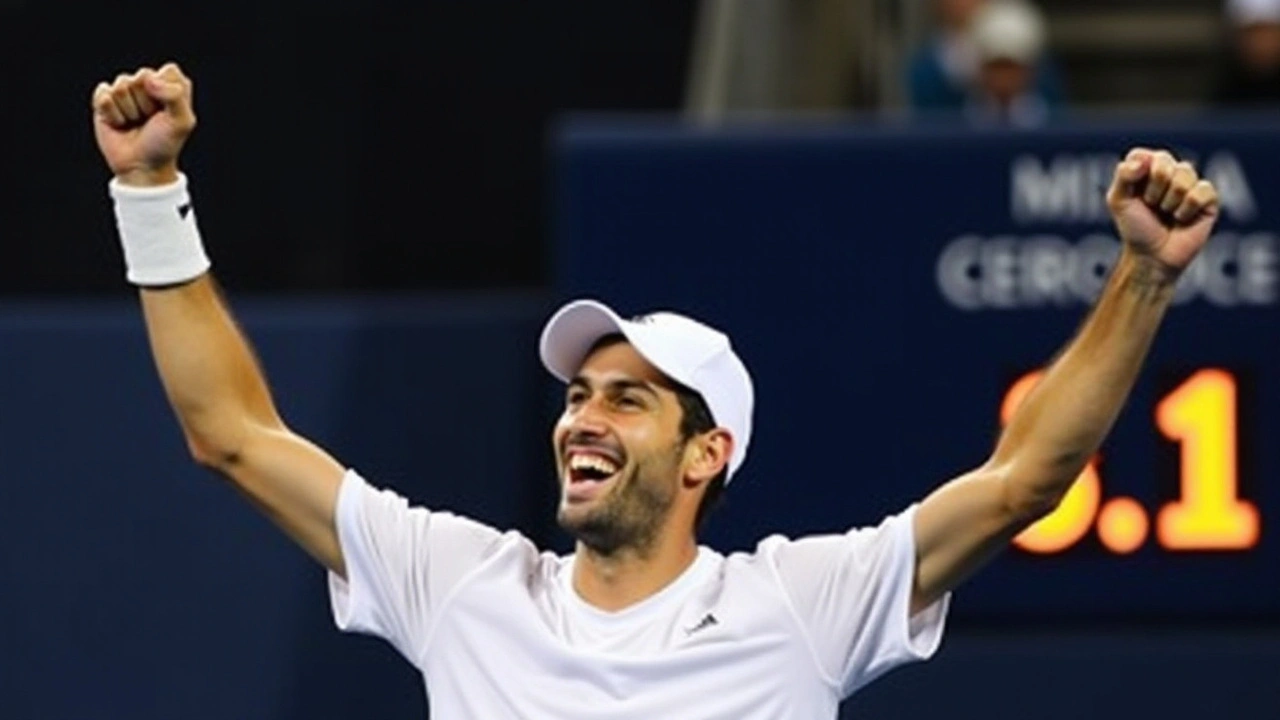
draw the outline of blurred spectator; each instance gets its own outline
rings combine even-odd
[[[1228,0],[1226,7],[1231,36],[1229,50],[1216,80],[1213,99],[1217,105],[1241,107],[1275,105],[1280,103],[1280,0]]]
[[[1060,103],[1060,94],[1046,67],[1045,55],[1046,31],[1043,16],[1034,6],[1019,0],[993,0],[984,5],[973,17],[969,30],[969,36],[978,64],[977,74],[965,110],[970,119],[981,124],[996,124],[1023,127],[1039,125],[1047,121]]]
[[[964,105],[969,88],[976,77],[978,62],[968,34],[971,19],[987,0],[937,0],[935,5],[937,29],[927,43],[915,52],[909,63],[908,78],[909,101],[913,109],[922,110],[958,109]]]
[[[978,20],[989,15],[991,4],[1008,4],[997,0],[935,0],[937,30],[925,45],[918,49],[909,60],[907,81],[910,108],[918,112],[947,111],[957,113],[964,111],[975,104],[975,96],[985,98],[989,94],[981,89],[984,61],[983,51],[975,42],[975,25]],[[1043,51],[1043,23],[1036,14],[1038,41],[1032,78],[1036,94],[1052,106],[1061,98],[1061,92],[1056,70]],[[987,58],[993,50],[998,54],[1005,51],[994,46],[987,49]],[[997,68],[995,82],[998,86],[1003,77]],[[999,8],[995,11],[997,21],[1003,14]],[[984,22],[990,24],[989,16]]]

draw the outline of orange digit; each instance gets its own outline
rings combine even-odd
[[[1173,550],[1242,550],[1257,546],[1261,521],[1256,507],[1238,498],[1236,407],[1236,384],[1234,378],[1224,370],[1208,369],[1196,373],[1161,401],[1156,410],[1157,425],[1166,436],[1180,443],[1180,499],[1162,508],[1157,519],[1157,538],[1165,548]]]
[[[1090,529],[1098,512],[1101,496],[1101,482],[1093,461],[1089,462],[1070,488],[1057,508],[1014,538],[1014,544],[1025,551],[1038,554],[1049,554],[1064,551],[1081,539]],[[1002,403],[1000,415],[1002,424],[1007,424],[1014,412],[1041,377],[1042,371],[1035,371],[1024,376],[1012,385]]]

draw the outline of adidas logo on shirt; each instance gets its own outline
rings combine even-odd
[[[696,624],[686,630],[686,635],[691,635],[712,626],[717,624],[718,622],[714,615],[710,613],[708,613]]]

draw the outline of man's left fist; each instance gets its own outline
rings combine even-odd
[[[1106,199],[1124,246],[1137,255],[1153,260],[1176,276],[1189,265],[1208,240],[1219,211],[1217,191],[1210,182],[1200,179],[1191,163],[1178,160],[1168,151],[1134,148],[1118,165]]]

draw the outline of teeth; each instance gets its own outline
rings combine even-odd
[[[575,454],[570,457],[569,467],[575,470],[592,469],[607,475],[613,475],[617,470],[617,466],[611,461],[598,456],[585,454]]]

